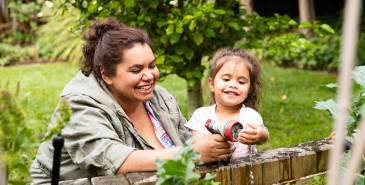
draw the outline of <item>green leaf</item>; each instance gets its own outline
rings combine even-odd
[[[353,79],[365,89],[365,66],[359,66],[355,67],[355,68],[352,74],[353,75]]]
[[[109,17],[111,12],[107,9],[104,9],[99,15],[99,16],[104,17]]]
[[[165,55],[162,55],[156,58],[156,64],[164,64],[165,59]]]
[[[171,35],[174,31],[174,25],[170,24],[166,29],[166,35]]]
[[[193,31],[197,24],[197,21],[196,20],[192,20],[189,25],[189,30]]]
[[[149,4],[151,8],[156,9],[159,3],[159,0],[154,0],[149,3]]]
[[[192,59],[194,55],[194,51],[188,48],[185,53],[185,58],[189,60],[191,60]]]
[[[319,101],[321,102],[316,102],[316,106],[314,108],[316,109],[325,110],[329,111],[331,115],[333,115],[334,118],[337,118],[337,104],[332,98],[326,101],[327,102]]]
[[[226,11],[221,9],[217,9],[213,11],[215,12],[215,13],[223,15],[227,12]]]
[[[119,6],[120,5],[120,1],[112,1],[110,5],[110,8],[113,9]]]
[[[179,57],[181,56],[175,55],[169,55],[169,58],[173,61],[177,63],[183,62],[183,58]]]
[[[330,27],[330,26],[326,24],[322,24],[321,27],[322,29],[332,34],[336,33],[335,32],[334,29]]]
[[[96,11],[99,5],[100,4],[94,3],[96,4],[91,3],[89,7],[88,5],[88,10],[89,12],[93,12]]]
[[[193,35],[193,39],[194,41],[198,46],[203,42],[204,38],[202,34],[198,33],[197,33]]]
[[[204,35],[208,37],[215,37],[216,36],[214,31],[215,30],[211,29],[207,28],[209,29],[205,29],[203,32]]]
[[[217,28],[221,27],[222,23],[222,22],[215,20],[211,20],[209,24],[211,28]]]
[[[338,85],[335,83],[331,83],[323,86],[322,84],[320,87],[320,89],[322,89],[335,94],[337,91]]]
[[[22,144],[23,144],[26,137],[27,129],[25,128],[23,128],[20,133],[19,133],[15,139],[15,142],[14,151],[18,151]]]
[[[134,1],[135,0],[123,0],[124,4],[127,8],[132,7],[134,7],[135,6]]]
[[[185,30],[181,27],[177,27],[176,30],[176,32],[180,34],[184,32],[182,31]]]
[[[228,25],[236,30],[240,30],[241,29],[236,22],[231,22],[229,23],[228,24]]]
[[[180,35],[177,33],[175,32],[169,36],[170,40],[170,42],[172,45],[176,43],[180,40]]]

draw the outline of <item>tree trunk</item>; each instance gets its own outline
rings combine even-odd
[[[6,173],[5,168],[0,162],[0,185],[4,185],[8,184],[8,173]]]
[[[300,22],[307,22],[311,23],[315,18],[315,15],[314,4],[313,0],[298,0],[299,10],[300,18]],[[308,28],[305,28],[300,31],[308,37],[311,37],[313,34],[314,33],[312,29]]]
[[[241,0],[240,3],[240,4],[245,6],[246,12],[249,16],[250,15],[253,13],[254,9],[254,0]]]
[[[194,111],[198,108],[203,106],[203,100],[202,95],[201,82],[199,81],[197,81],[194,86],[190,86],[188,85],[188,120],[190,119]]]

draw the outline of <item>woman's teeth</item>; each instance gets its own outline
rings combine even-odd
[[[146,85],[148,86],[142,86],[137,88],[141,90],[146,90],[151,88],[153,86],[151,85]]]

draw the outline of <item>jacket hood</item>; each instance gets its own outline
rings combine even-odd
[[[96,79],[92,72],[89,76],[85,76],[80,70],[77,75],[66,85],[61,93],[61,98],[68,98],[75,95],[83,95],[88,96],[93,99],[109,107],[119,107],[119,105],[116,105],[116,101],[113,96],[104,83]]]

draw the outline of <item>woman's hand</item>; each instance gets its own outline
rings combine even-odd
[[[193,146],[195,146],[197,152],[201,153],[201,156],[200,161],[205,162],[203,163],[208,163],[224,159],[230,157],[235,149],[235,147],[232,142],[230,142],[224,139],[221,135],[217,134],[211,134],[207,135],[204,135],[196,138],[193,143]]]
[[[267,141],[269,134],[267,130],[262,125],[256,124],[246,124],[252,129],[242,129],[241,134],[240,132],[238,138],[241,143],[249,145],[258,144],[258,145],[262,144]]]

